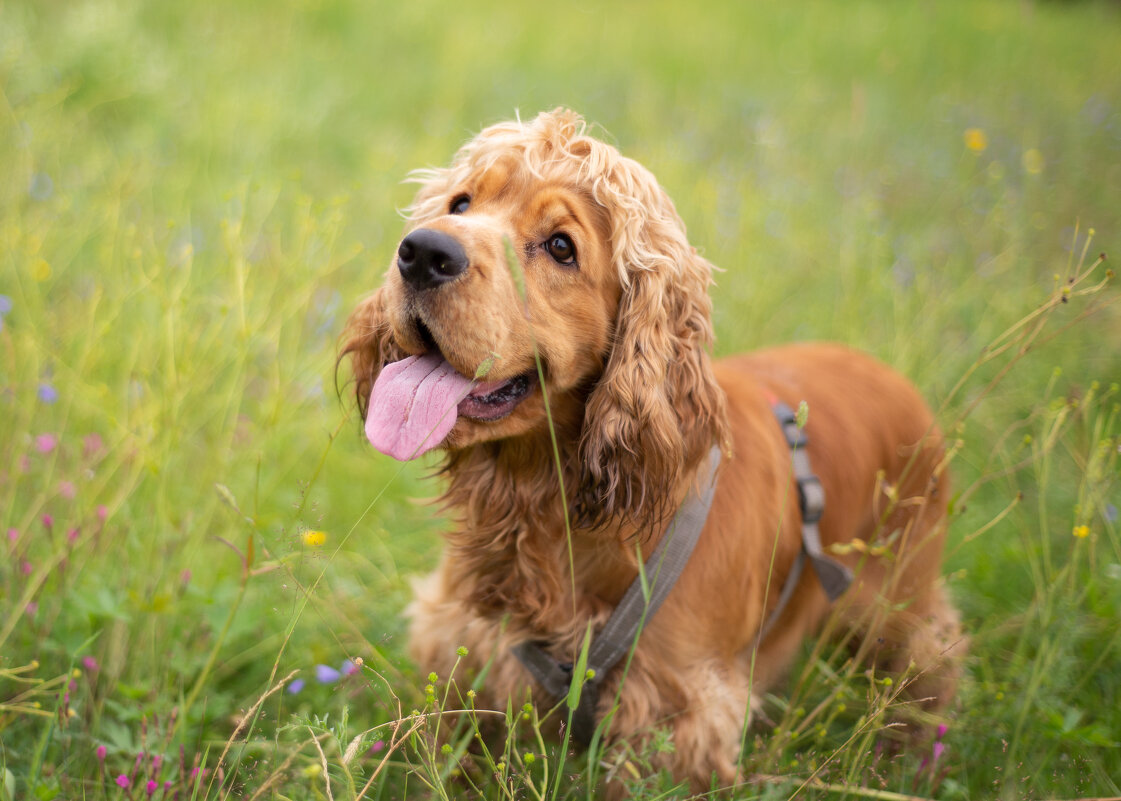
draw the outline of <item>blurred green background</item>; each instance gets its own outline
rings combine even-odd
[[[293,798],[320,793],[313,751],[295,744],[293,720],[336,726],[345,706],[363,729],[419,704],[422,667],[407,664],[401,638],[409,578],[435,563],[440,523],[417,499],[436,495],[430,464],[401,466],[371,453],[335,388],[335,343],[349,309],[379,283],[402,231],[408,170],[447,163],[456,147],[488,123],[565,104],[583,113],[601,137],[650,167],[675,200],[695,245],[722,269],[714,289],[718,355],[790,339],[833,338],[868,348],[913,377],[950,425],[975,400],[955,469],[962,492],[946,573],[975,640],[945,773],[935,782],[910,761],[845,780],[877,788],[950,797],[1120,795],[1121,671],[1116,388],[1121,376],[1121,315],[1114,285],[1061,306],[1029,354],[994,391],[983,390],[999,364],[984,365],[956,395],[950,392],[992,339],[1029,313],[1100,250],[1121,251],[1121,9],[1116,4],[1039,2],[762,4],[434,2],[6,2],[0,6],[0,495],[6,557],[0,564],[0,757],[6,793],[43,798],[101,795],[117,775],[187,787],[191,766],[212,766],[247,709],[289,670],[300,669],[308,687],[272,696],[207,794],[259,788],[272,774]],[[319,683],[313,671],[356,656],[380,672]],[[800,776],[816,746],[794,743],[771,770]],[[375,787],[386,798],[408,790],[407,766],[395,763]]]

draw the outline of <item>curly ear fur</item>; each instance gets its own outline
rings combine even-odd
[[[728,440],[724,397],[713,376],[708,349],[712,344],[711,301],[707,294],[712,268],[687,242],[684,225],[669,198],[649,172],[632,160],[619,157],[609,170],[594,180],[596,198],[609,209],[614,225],[612,240],[614,255],[624,286],[611,352],[603,375],[589,398],[580,448],[583,477],[576,507],[583,524],[596,526],[621,516],[640,526],[653,525],[670,512],[681,481],[715,442],[722,445]]]
[[[380,289],[360,303],[348,319],[342,336],[336,367],[336,374],[343,359],[350,356],[356,403],[362,419],[365,419],[371,391],[375,380],[385,364],[404,358],[406,354],[393,343],[389,323],[383,307],[384,290]]]

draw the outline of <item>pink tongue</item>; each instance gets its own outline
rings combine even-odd
[[[474,381],[461,375],[437,353],[412,357],[384,366],[372,389],[365,427],[367,438],[381,452],[401,461],[410,460],[440,445],[457,422],[457,405],[471,390]]]

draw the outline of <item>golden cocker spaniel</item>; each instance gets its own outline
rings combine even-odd
[[[379,449],[401,460],[442,448],[448,486],[442,502],[454,520],[437,570],[419,583],[410,614],[411,651],[421,668],[446,676],[461,644],[473,669],[490,668],[476,705],[504,710],[511,695],[519,705],[528,685],[546,708],[556,703],[514,653],[530,641],[560,665],[576,661],[587,627],[599,631],[639,572],[640,552],[654,549],[684,498],[707,478],[710,449],[720,448],[715,495],[694,550],[661,608],[645,621],[625,674],[619,664],[600,677],[596,721],[610,716],[606,741],[640,740],[667,726],[674,746],[654,760],[698,789],[734,781],[743,725],[763,692],[781,679],[799,645],[835,608],[859,658],[911,677],[906,688],[919,706],[937,711],[953,698],[965,646],[957,616],[939,580],[948,488],[942,442],[929,409],[908,381],[868,356],[833,344],[793,345],[712,361],[711,266],[692,247],[671,201],[647,169],[588,135],[578,115],[557,109],[531,121],[494,124],[461,149],[449,168],[420,171],[408,229],[381,287],[355,309],[344,336],[368,437]],[[772,408],[776,400],[809,406],[806,452],[827,498],[819,530],[824,549],[858,540],[883,545],[874,558],[839,547],[856,578],[836,604],[830,603],[814,570],[803,571],[780,608],[779,593],[805,545],[791,450]]]

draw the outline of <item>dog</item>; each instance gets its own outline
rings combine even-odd
[[[764,692],[781,681],[802,642],[834,613],[857,658],[902,676],[916,707],[937,713],[953,699],[965,646],[959,619],[939,578],[950,486],[943,443],[932,413],[912,385],[880,361],[837,344],[792,344],[714,361],[710,296],[713,268],[690,244],[674,205],[647,169],[590,135],[576,113],[559,108],[532,119],[491,125],[459,150],[450,167],[415,172],[420,189],[408,211],[408,228],[380,288],[356,307],[341,340],[340,359],[351,360],[356,398],[370,441],[402,461],[439,448],[447,484],[442,503],[452,521],[439,567],[418,583],[409,616],[411,654],[421,668],[447,677],[459,646],[467,646],[466,668],[487,673],[475,704],[501,711],[524,700],[527,686],[545,709],[559,702],[518,649],[532,642],[541,657],[565,669],[578,662],[586,632],[601,632],[656,546],[671,535],[676,510],[711,486],[711,503],[689,555],[659,610],[647,609],[628,655],[598,676],[592,719],[606,742],[639,744],[667,728],[674,747],[654,754],[653,763],[699,790],[736,781],[741,734]],[[826,501],[814,534],[822,543],[814,566],[841,566],[846,591],[833,603],[818,569],[798,572],[808,545],[805,487],[792,466],[801,450]],[[796,434],[774,411],[804,404],[810,413]]]

